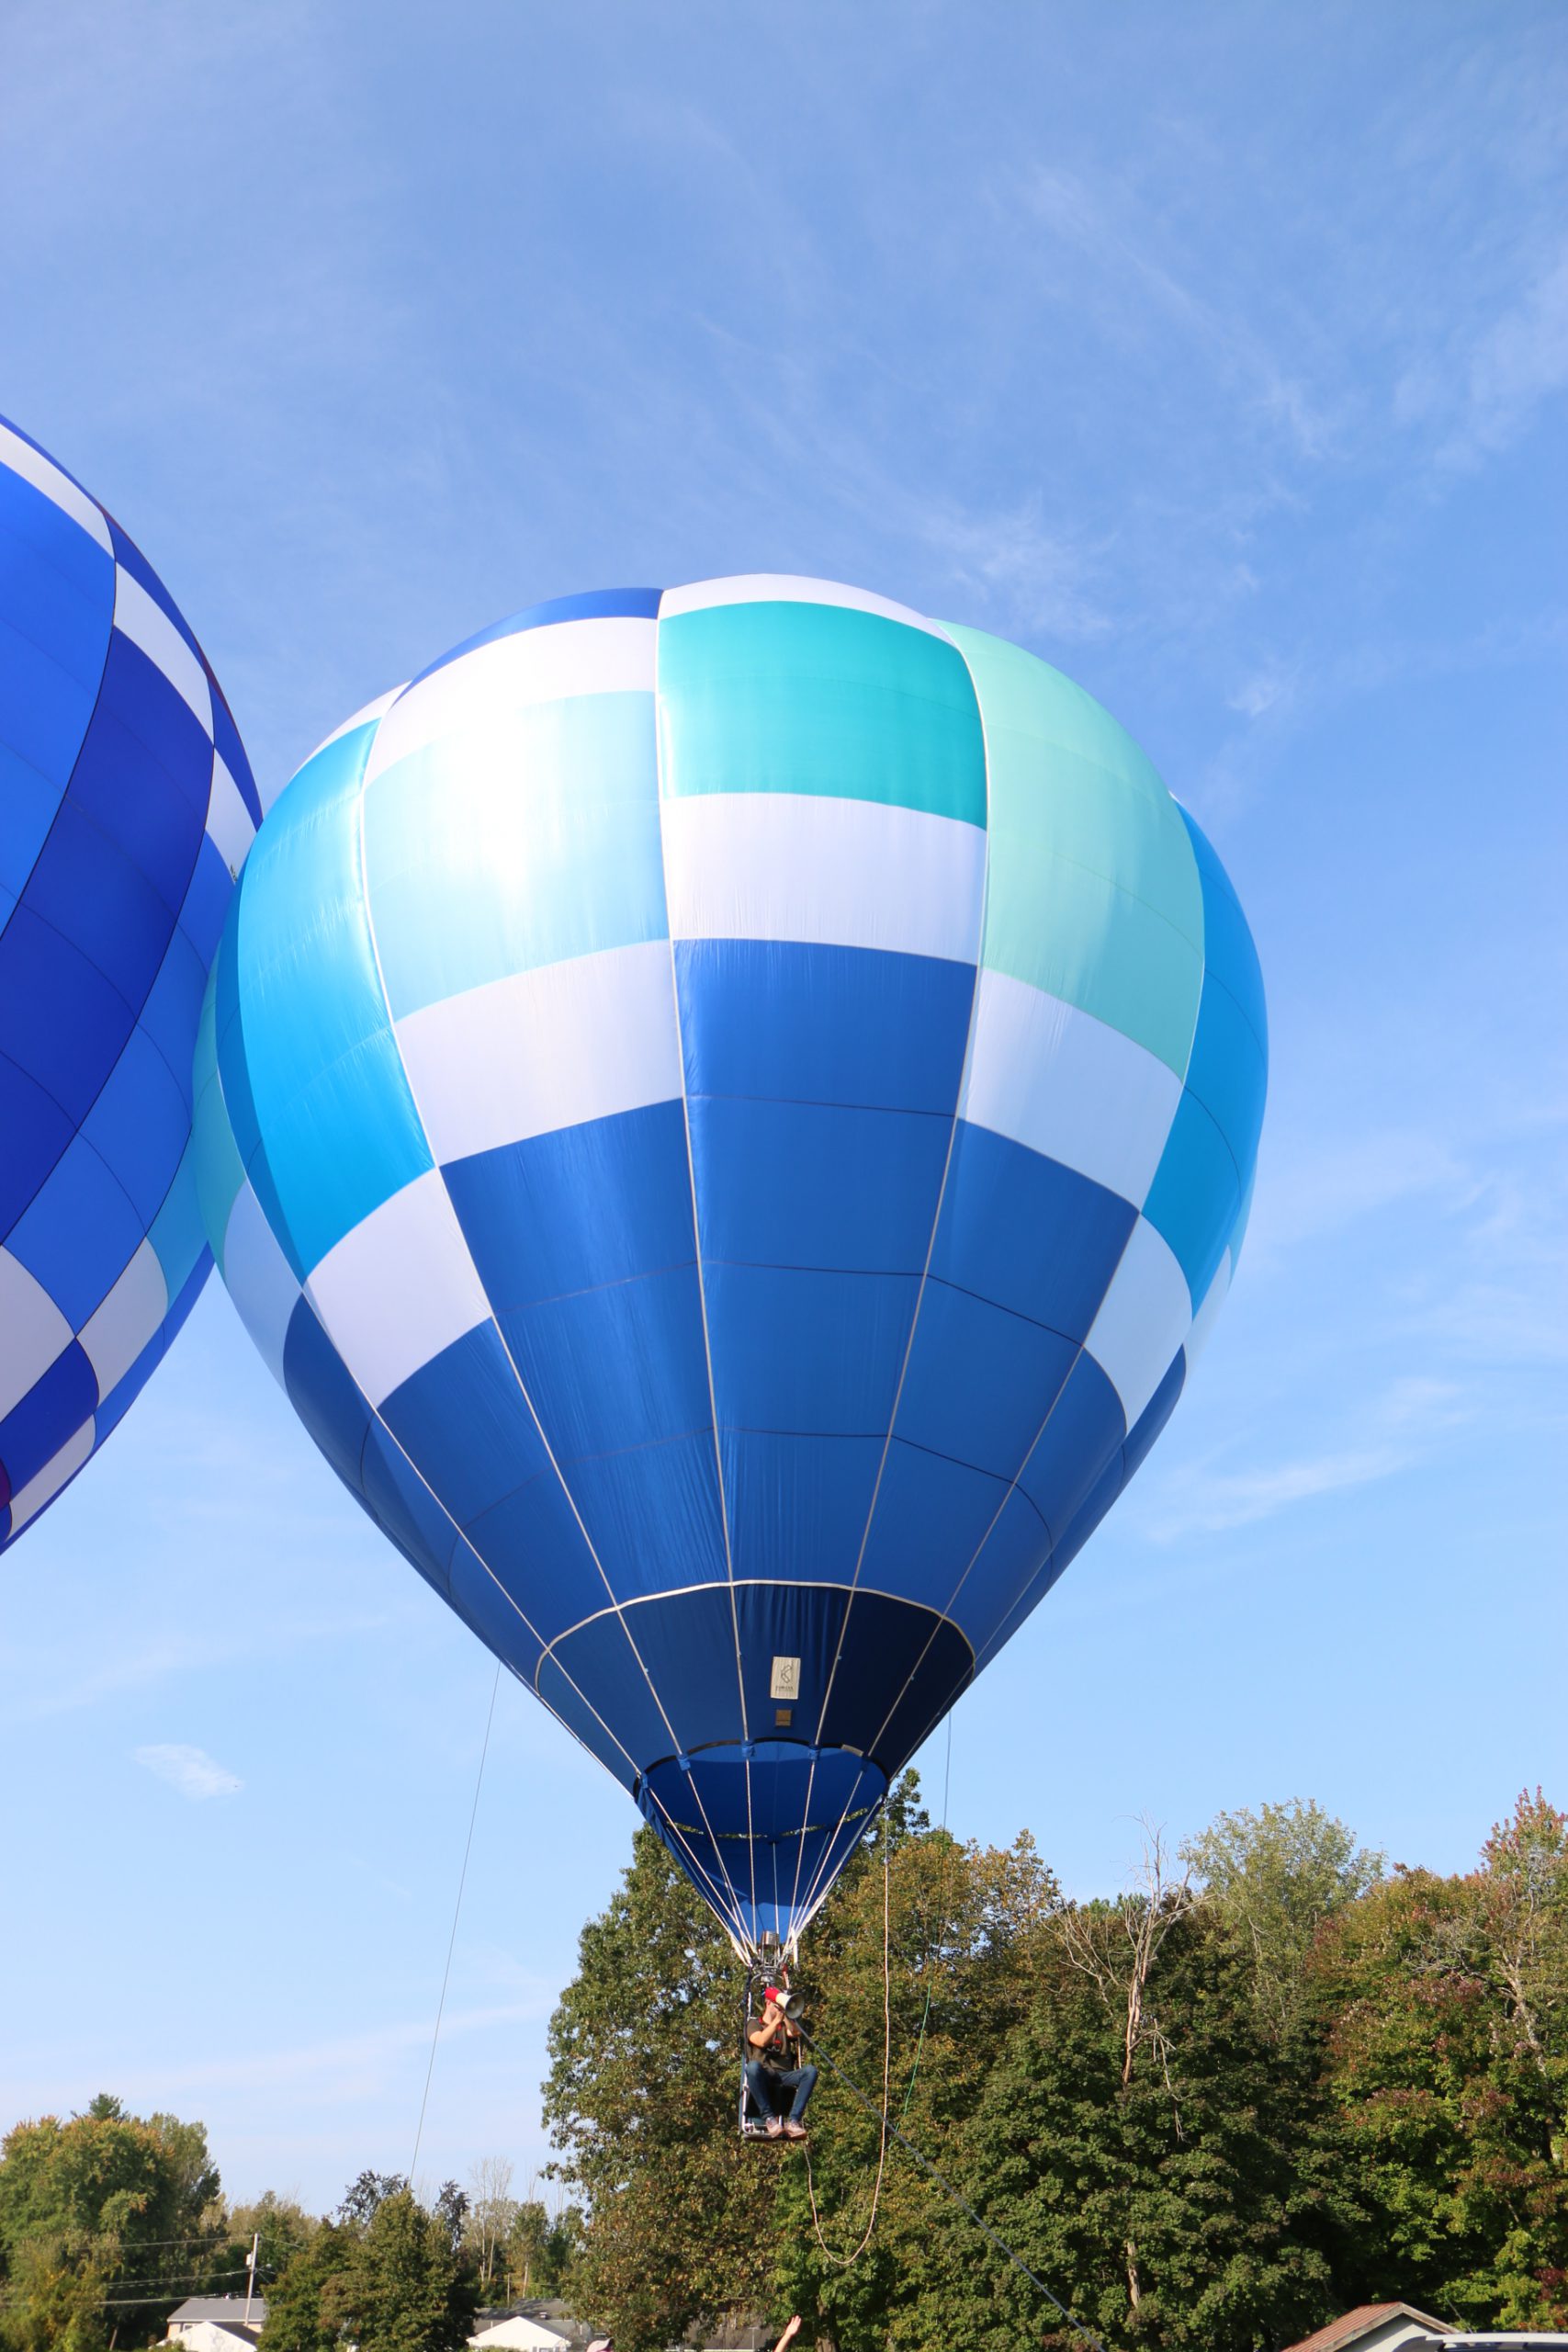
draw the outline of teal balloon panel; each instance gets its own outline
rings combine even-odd
[[[204,1008],[197,1069],[198,1181],[207,1230],[232,1295],[306,1426],[355,1496],[441,1596],[629,1790],[741,1946],[800,1932],[879,1810],[897,1770],[1049,1589],[1122,1490],[1168,1418],[1231,1277],[1250,1194],[1266,1078],[1263,990],[1248,927],[1213,850],[1121,727],[1063,674],[1017,647],[834,583],[762,576],[574,597],[514,615],[353,718],[302,766],[266,820],[230,913]]]
[[[32,440],[0,420],[0,1549],[16,1539],[66,1487],[123,1417],[184,1320],[211,1265],[197,1204],[191,1141],[191,1063],[203,990],[234,883],[262,813],[238,735],[209,662],[167,590],[118,524]]]

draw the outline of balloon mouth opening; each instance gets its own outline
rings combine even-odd
[[[671,1755],[652,1764],[639,1776],[637,1801],[649,1819],[660,1818],[684,1834],[713,1838],[789,1839],[832,1833],[850,1815],[868,1821],[887,1793],[886,1776],[875,1762],[851,1750],[773,1738],[765,1740],[715,1743],[682,1755]]]
[[[784,1939],[799,1933],[874,1821],[887,1794],[888,1780],[880,1765],[852,1750],[779,1738],[719,1743],[661,1758],[640,1774],[635,1794],[644,1815],[719,1917],[749,1944],[773,1931]]]

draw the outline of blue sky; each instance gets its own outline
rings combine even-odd
[[[1184,1836],[1221,1808],[1311,1793],[1395,1859],[1461,1869],[1524,1782],[1564,1797],[1564,858],[1568,243],[1562,230],[1568,27],[1551,4],[1282,7],[954,0],[407,6],[18,0],[2,36],[1,404],[115,510],[175,589],[223,680],[266,795],[346,713],[507,610],[580,587],[776,569],[840,577],[1030,644],[1107,702],[1213,835],[1253,919],[1270,996],[1273,1077],[1253,1225],[1237,1284],[1196,1381],[1140,1481],[953,1722],[951,1826],[988,1839],[1028,1826],[1075,1892],[1119,1884],[1146,1812]],[[408,2166],[493,1668],[337,1488],[214,1285],[125,1428],[1,1574],[0,2124],[107,2089],[207,2120],[228,2188],[332,2201],[361,2165]],[[433,2181],[494,2152],[536,2166],[545,2018],[627,1853],[631,1806],[519,1690],[502,1690],[419,2171]]]

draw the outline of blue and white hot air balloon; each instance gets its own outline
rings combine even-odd
[[[211,1265],[198,1216],[190,1147],[191,1060],[205,981],[239,869],[261,817],[254,786],[231,715],[197,641],[162,582],[117,522],[31,440],[0,420],[0,1549],[39,1515],[115,1428],[184,1320]]]
[[[1226,1288],[1246,1217],[1266,1084],[1264,1001],[1249,930],[1213,851],[1123,730],[1079,687],[1018,648],[835,583],[759,576],[573,597],[515,615],[355,717],[299,770],[268,819],[234,899],[207,999],[197,1067],[199,1182],[208,1232],[231,1293],[310,1431],[355,1497],[446,1601],[629,1790],[743,1950],[799,1934],[875,1815],[899,1768],[1061,1574],[1154,1442]]]

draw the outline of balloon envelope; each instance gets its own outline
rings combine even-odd
[[[1068,679],[1020,649],[831,583],[761,577],[571,598],[514,616],[353,719],[304,765],[271,812],[235,899],[208,996],[197,1084],[207,1228],[233,1295],[313,1437],[356,1497],[441,1595],[626,1786],[741,1944],[805,1924],[873,1819],[895,1772],[1061,1573],[1158,1434],[1230,1275],[1249,1193],[1265,1085],[1264,1005],[1251,936],[1213,852],[1121,728]]]
[[[211,1264],[201,1228],[190,1153],[191,1060],[205,982],[238,870],[261,817],[254,784],[229,711],[200,649],[165,588],[118,525],[35,444],[0,420],[0,1548],[13,1540],[64,1487],[121,1419],[188,1312]]]

